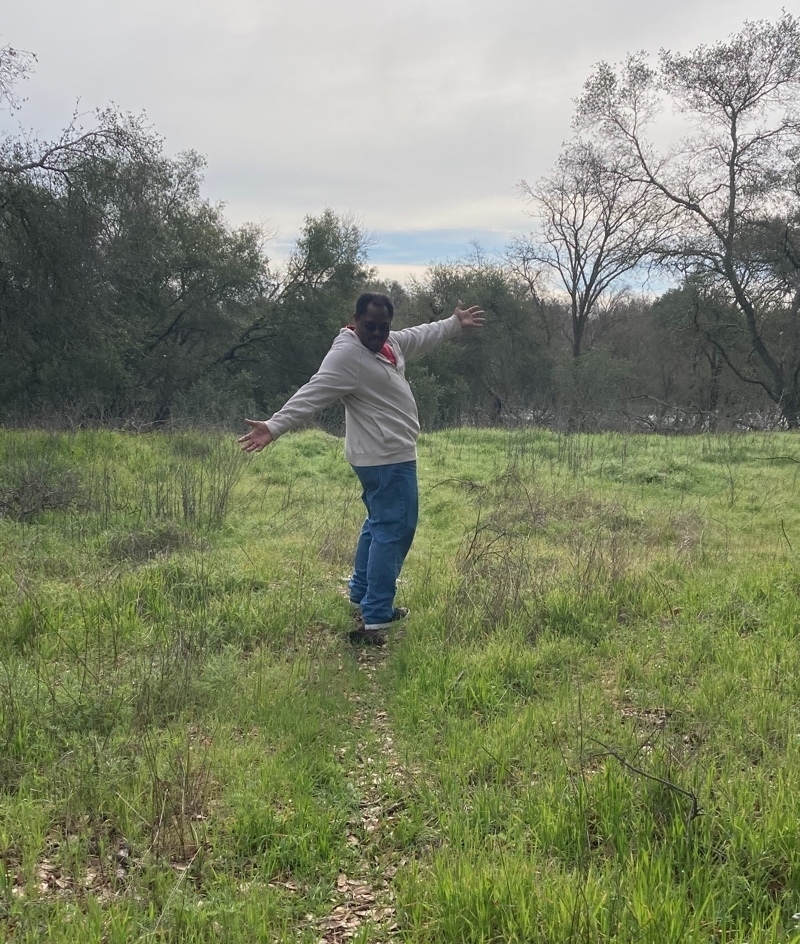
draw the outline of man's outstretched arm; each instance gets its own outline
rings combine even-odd
[[[460,300],[452,316],[437,322],[423,324],[400,330],[393,335],[407,361],[418,358],[444,342],[457,336],[461,331],[482,327],[485,321],[483,310],[477,305],[465,308]]]
[[[285,432],[310,420],[314,413],[357,389],[358,378],[358,362],[340,350],[332,350],[326,356],[316,374],[287,401],[282,408],[266,421],[246,419],[245,423],[251,427],[248,432],[237,440],[245,452],[259,452]]]

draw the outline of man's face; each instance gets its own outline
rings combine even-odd
[[[386,342],[388,338],[391,325],[391,318],[386,307],[370,302],[365,311],[355,322],[355,332],[362,344],[374,353],[378,353]]]

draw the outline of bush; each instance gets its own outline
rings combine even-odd
[[[62,451],[62,436],[27,436],[9,441],[0,477],[0,517],[7,517],[24,522],[34,520],[48,510],[65,511],[85,505],[81,476],[78,471],[70,467]]]

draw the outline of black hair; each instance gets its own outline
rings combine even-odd
[[[371,304],[380,307],[386,308],[390,320],[393,316],[394,312],[394,307],[392,302],[385,294],[371,293],[362,293],[356,301],[355,316],[356,320],[366,313],[367,307]]]

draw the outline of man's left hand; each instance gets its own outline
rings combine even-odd
[[[475,305],[465,309],[460,299],[454,313],[460,322],[462,329],[469,329],[483,326],[485,322],[484,312],[479,306]]]

